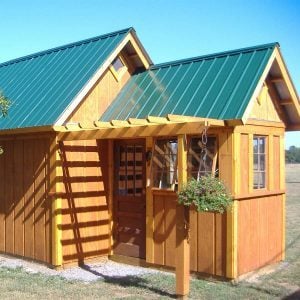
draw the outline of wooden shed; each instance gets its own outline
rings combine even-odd
[[[0,118],[0,144],[5,152],[0,157],[0,252],[37,260],[56,267],[62,267],[113,255],[136,257],[148,263],[187,270],[235,279],[242,274],[285,259],[285,180],[284,131],[300,130],[300,107],[298,97],[280,52],[279,44],[275,43],[176,61],[158,65],[154,65],[131,27],[130,28],[5,62],[0,65],[0,89],[12,102],[8,118]],[[190,212],[190,230],[188,240],[181,223],[182,218],[176,192],[189,177],[201,176],[213,171],[226,183],[234,199],[233,209],[224,214]],[[201,156],[205,145],[207,153],[205,163]],[[202,137],[205,132],[207,140],[204,146]]]

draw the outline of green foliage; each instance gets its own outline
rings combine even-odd
[[[194,205],[198,211],[209,211],[223,213],[230,206],[232,202],[232,198],[228,192],[223,182],[218,178],[209,175],[205,176],[202,176],[198,181],[193,178],[189,180],[180,192],[178,192],[178,202],[183,205],[188,206]]]
[[[5,117],[8,115],[8,111],[11,104],[11,101],[3,94],[4,93],[0,91],[0,111],[2,116]]]
[[[289,148],[290,149],[285,151],[286,162],[289,163],[300,163],[300,148],[299,148],[295,146],[292,146]]]

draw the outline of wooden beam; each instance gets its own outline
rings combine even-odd
[[[300,131],[300,124],[288,124],[286,128],[286,131]]]
[[[151,124],[142,126],[130,126],[128,122],[128,127],[116,127],[100,129],[95,129],[75,131],[65,132],[63,131],[58,134],[58,139],[67,141],[68,140],[84,140],[107,139],[112,139],[127,138],[138,137],[142,138],[150,136],[172,136],[180,134],[198,134],[202,132],[204,126],[204,122],[186,123],[169,123],[167,124]]]
[[[60,166],[60,158],[58,150],[58,143],[56,137],[52,141],[50,147],[50,188],[51,208],[52,246],[52,264],[54,267],[58,267],[62,266],[62,242],[61,244],[62,236],[62,232],[60,228],[62,221],[61,208],[62,210],[62,200],[59,195],[61,191],[61,183],[56,178],[62,178],[62,170]]]
[[[130,124],[135,125],[148,125],[149,123],[146,119],[130,118],[129,117],[128,121]]]
[[[225,121],[223,120],[214,119],[197,117],[187,116],[180,115],[176,115],[168,114],[167,117],[168,120],[172,122],[206,122],[206,126],[225,126]]]
[[[151,181],[151,159],[150,161],[146,161],[146,262],[150,263],[154,263],[154,242],[153,235],[154,229],[153,208],[152,182]],[[153,152],[153,138],[151,137],[147,137],[146,140],[146,153],[150,150],[152,154]]]
[[[131,125],[127,122],[129,121],[117,120],[112,120],[111,123],[113,126],[123,127],[127,127]]]
[[[176,294],[182,296],[188,295],[190,286],[190,254],[189,231],[189,207],[185,207],[182,205],[177,204],[176,209]],[[187,180],[187,143],[185,135],[179,135],[178,138],[178,190],[180,191],[183,187]]]
[[[149,61],[144,54],[140,47],[140,45],[138,45],[138,39],[135,35],[135,34],[130,33],[129,36],[129,38],[130,42],[141,61],[146,69],[148,69],[150,65],[150,63]]]
[[[284,78],[282,77],[272,77],[271,76],[270,81],[274,83],[279,82],[283,82],[284,80]]]
[[[279,66],[281,73],[290,95],[290,97],[292,100],[295,106],[295,110],[300,120],[300,108],[298,96],[295,88],[293,84],[290,76],[282,57],[279,49],[277,47],[275,48],[276,60]]]
[[[108,162],[108,179],[109,177],[108,184],[109,188],[108,189],[108,205],[110,229],[109,236],[110,236],[109,241],[109,254],[113,256],[113,243],[114,245],[113,228],[114,224],[112,223],[114,222],[113,217],[113,202],[114,182],[114,148],[113,141],[109,139],[108,144],[108,158],[107,156]]]
[[[91,129],[95,128],[95,124],[94,122],[84,121],[79,123],[79,127],[83,129]]]
[[[147,119],[150,123],[165,124],[169,123],[169,120],[167,118],[163,117],[152,116],[148,116]]]
[[[289,105],[293,105],[294,104],[291,99],[286,99],[288,100],[281,100],[280,99],[279,104],[283,106]]]
[[[231,278],[236,278],[238,275],[238,259],[237,252],[238,220],[238,201],[234,200],[232,205],[231,210],[227,211],[227,235],[226,270],[226,277]],[[233,176],[232,182],[233,184],[233,189],[232,191],[233,195],[238,195],[240,188],[239,186],[240,180],[240,133],[233,132],[233,137],[232,146],[233,156],[232,166]]]
[[[260,120],[252,119],[248,119],[246,125],[253,125],[266,127],[270,127],[285,128],[285,124],[283,122],[269,121]]]
[[[110,122],[96,121],[94,123],[95,127],[102,128],[111,128],[113,127],[111,123]]]

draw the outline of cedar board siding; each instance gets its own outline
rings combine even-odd
[[[237,190],[238,204],[238,214],[237,251],[238,255],[237,260],[237,270],[238,276],[272,263],[279,262],[282,258],[284,254],[284,222],[283,218],[284,208],[284,190],[281,185],[282,177],[284,178],[285,172],[282,162],[284,161],[284,151],[280,150],[283,146],[281,141],[283,136],[283,128],[265,128],[258,126],[248,126],[239,134],[240,146],[239,150],[240,162],[237,174],[241,179]],[[253,136],[256,134],[261,135],[266,137],[266,189],[253,190],[253,183]]]
[[[238,275],[241,275],[250,271],[257,269],[266,265],[278,262],[282,259],[282,232],[283,234],[282,220],[283,206],[284,204],[282,195],[273,196],[248,199],[239,201],[238,210]]]
[[[0,143],[5,152],[0,157],[0,251],[10,254],[34,259],[42,262],[51,263],[51,224],[50,215],[51,203],[48,197],[49,185],[49,157],[50,137],[45,136],[41,137],[31,136],[22,137],[22,136],[11,138],[3,138]]]
[[[108,141],[76,141],[60,143],[61,160],[63,168],[62,213],[62,246],[63,264],[73,263],[74,262],[79,263],[89,259],[98,257],[109,254],[110,246],[110,229],[108,207],[108,161],[107,157],[108,151]]]
[[[128,69],[122,76],[119,81],[115,77],[109,68],[105,72],[75,111],[71,115],[66,122],[81,122],[86,121],[93,122],[98,119],[105,111],[115,98],[119,92],[129,79],[133,71],[133,67],[131,65],[130,60],[126,58],[125,54],[122,54],[123,60]]]
[[[222,215],[213,213],[197,213],[194,209],[190,209],[190,249],[191,253],[190,258],[190,266],[192,271],[222,276],[225,276],[226,270],[226,214]],[[154,203],[153,207],[154,229],[153,240],[154,238],[154,264],[162,265],[170,267],[175,267],[176,257],[176,212],[177,194],[171,193],[155,191],[153,198]]]
[[[220,276],[226,276],[226,258],[227,236],[227,214],[203,213],[197,213],[194,209],[190,209],[190,266],[192,271],[210,274]],[[177,197],[176,193],[163,191],[152,190],[153,200],[153,240],[154,246],[153,263],[171,267],[175,267],[176,231],[176,209]],[[222,179],[230,190],[232,186],[232,129],[223,129],[219,130],[211,129],[207,133],[217,136],[218,144],[219,166],[219,174]]]

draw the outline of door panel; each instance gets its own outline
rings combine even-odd
[[[124,140],[120,141],[116,141],[114,146],[115,160],[114,189],[114,253],[116,254],[141,258],[145,258],[145,219],[146,215],[145,178],[145,149],[144,140]]]

